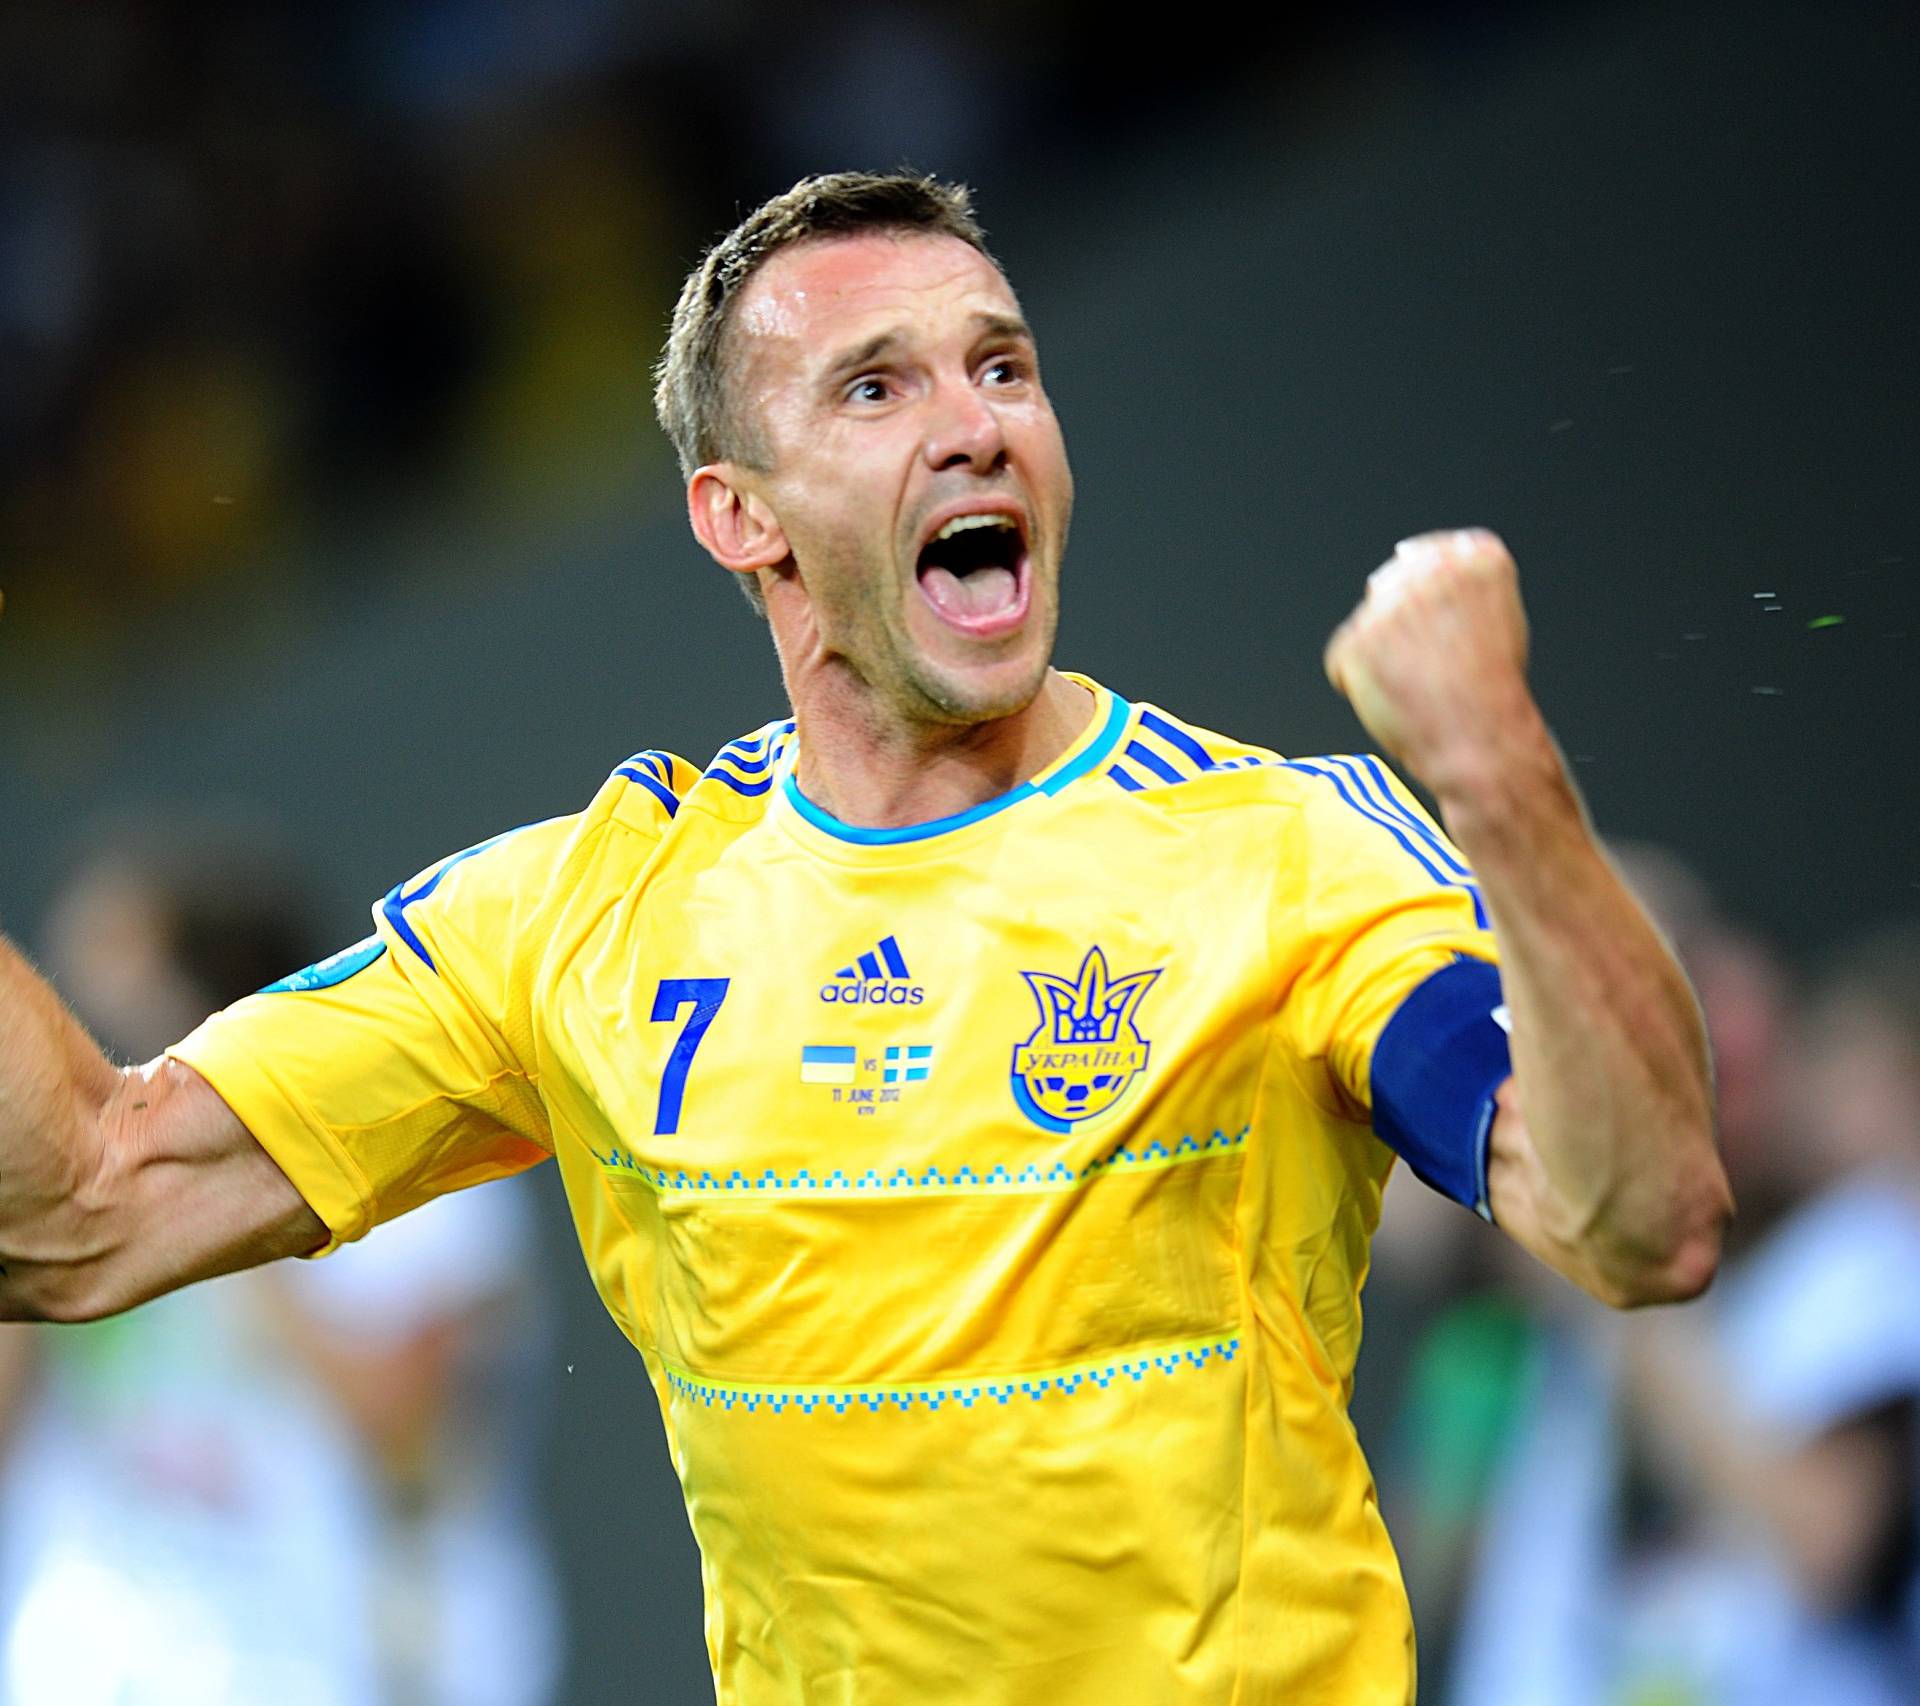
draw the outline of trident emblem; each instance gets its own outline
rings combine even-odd
[[[1022,972],[1038,1006],[1040,1021],[1031,1035],[1013,1051],[1012,1090],[1024,1114],[1046,1129],[1062,1132],[1113,1107],[1146,1064],[1151,1046],[1136,1027],[1140,1002],[1161,973],[1159,967],[1112,979],[1104,953],[1097,945],[1088,951],[1074,979],[1036,970]]]

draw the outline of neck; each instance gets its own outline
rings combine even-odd
[[[1008,791],[1058,760],[1090,722],[1095,702],[1091,692],[1050,669],[1039,693],[1024,709],[978,724],[910,724],[876,719],[868,705],[840,702],[828,695],[796,696],[795,717],[800,746],[798,782],[808,799],[844,822],[861,828],[897,828],[958,814]]]

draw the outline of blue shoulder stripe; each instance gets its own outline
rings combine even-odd
[[[614,774],[642,786],[658,800],[670,817],[677,813],[678,800],[666,783],[654,776],[650,770],[637,767],[637,762],[619,767]]]
[[[1332,783],[1342,800],[1368,820],[1387,830],[1436,882],[1446,884],[1449,875],[1441,869],[1414,839],[1410,838],[1404,827],[1355,794],[1349,777],[1336,768],[1324,766],[1323,761],[1283,760],[1282,766]]]
[[[769,725],[752,735],[739,738],[722,747],[702,774],[702,779],[717,780],[737,794],[748,797],[764,794],[772,787],[774,768],[794,727],[792,720]]]
[[[1361,815],[1388,832],[1437,884],[1463,891],[1472,903],[1477,926],[1487,928],[1489,921],[1479,889],[1470,879],[1465,866],[1447,852],[1425,824],[1395,801],[1391,810],[1376,803],[1357,776],[1344,767],[1350,760],[1326,758],[1311,760],[1282,760],[1281,766],[1331,783],[1342,800]]]
[[[1131,792],[1192,781],[1208,773],[1234,767],[1235,760],[1215,758],[1198,738],[1152,707],[1141,707],[1133,725],[1133,734],[1120,756],[1130,762],[1131,769],[1114,759],[1105,772],[1119,786]]]
[[[1405,805],[1394,792],[1384,768],[1372,754],[1331,756],[1328,761],[1346,770],[1355,780],[1360,792],[1373,804],[1402,824],[1415,834],[1443,865],[1460,877],[1469,878],[1471,873],[1468,867],[1419,816]]]
[[[1199,741],[1150,708],[1142,708],[1139,719],[1140,725],[1183,753],[1200,771],[1216,768],[1216,762]]]
[[[446,858],[414,891],[406,892],[404,881],[393,888],[382,901],[381,910],[398,937],[438,976],[437,965],[405,917],[407,908],[430,897],[449,872],[462,862],[496,845],[518,830],[509,830]]]
[[[777,749],[777,744],[772,738],[773,730],[765,730],[754,736],[744,737],[728,743],[716,754],[716,760],[725,759],[744,769],[757,768],[771,761]]]
[[[738,795],[750,797],[766,793],[771,787],[773,779],[771,773],[755,781],[743,780],[724,768],[713,766],[703,773],[703,778],[721,782]]]
[[[1152,774],[1169,783],[1176,783],[1185,779],[1179,770],[1166,760],[1160,757],[1138,740],[1131,740],[1124,750],[1124,755]]]

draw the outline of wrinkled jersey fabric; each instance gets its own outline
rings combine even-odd
[[[1495,1029],[1494,945],[1471,873],[1402,786],[1373,758],[1285,760],[1079,680],[1097,701],[1088,730],[1045,773],[956,817],[885,831],[841,824],[800,790],[793,725],[776,722],[723,748],[703,771],[665,753],[636,754],[579,814],[527,827],[436,865],[376,906],[374,937],[216,1016],[174,1051],[211,1079],[341,1241],[438,1193],[557,1157],[594,1281],[652,1375],[704,1565],[709,1649],[720,1701],[1405,1702],[1414,1683],[1407,1599],[1347,1411],[1368,1248],[1393,1153],[1374,1132],[1374,1084],[1397,1084],[1393,1126],[1425,1177],[1484,1208],[1484,1144],[1505,1047],[1456,1050],[1447,1038]]]

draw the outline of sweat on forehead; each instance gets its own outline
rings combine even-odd
[[[770,258],[740,292],[727,334],[739,350],[756,337],[791,337],[813,342],[868,310],[881,318],[893,313],[911,314],[926,303],[985,292],[1013,308],[1012,293],[997,265],[967,245],[946,236],[909,232],[814,240],[791,247]]]

